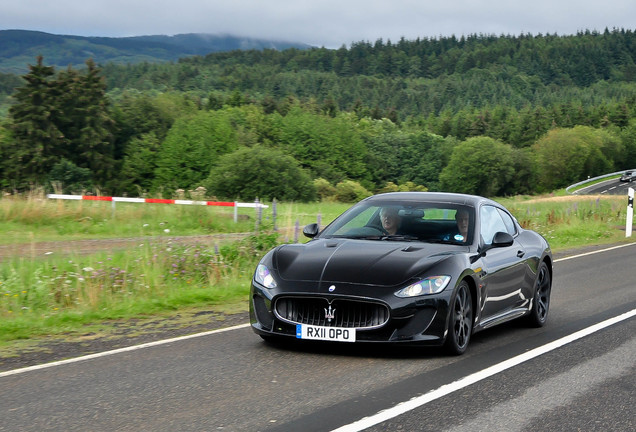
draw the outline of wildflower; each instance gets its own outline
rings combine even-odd
[[[95,270],[91,267],[85,267],[84,266],[83,271],[88,272],[92,272]]]
[[[164,229],[165,234],[166,233],[169,233],[170,231],[170,229]]]
[[[150,224],[147,223],[143,224],[143,226],[144,228],[150,226],[148,225]]]

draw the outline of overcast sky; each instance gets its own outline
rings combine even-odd
[[[140,0],[3,0],[0,4],[0,30],[13,29],[35,30],[56,34],[117,37],[160,34],[199,33],[222,34],[298,42],[334,48],[360,41],[374,42],[379,39],[397,41],[402,37],[409,39],[472,34],[519,35],[523,33],[568,35],[581,30],[598,30],[620,28],[636,30],[636,0],[389,0]]]

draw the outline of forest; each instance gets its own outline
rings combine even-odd
[[[252,200],[256,198],[302,201],[323,200],[352,201],[376,192],[399,190],[423,190],[474,193],[492,197],[553,191],[588,177],[636,167],[636,35],[632,30],[616,29],[599,32],[582,31],[575,35],[480,35],[356,43],[336,49],[237,50],[183,58],[173,63],[102,64],[87,59],[85,68],[56,70],[39,56],[23,76],[0,73],[0,188],[12,194],[38,187],[70,193],[93,193],[135,196],[174,196],[205,188],[208,198]]]

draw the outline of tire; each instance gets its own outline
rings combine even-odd
[[[452,298],[450,309],[450,314],[447,339],[446,337],[445,347],[448,352],[453,355],[461,355],[466,351],[472,334],[473,322],[473,313],[472,296],[467,281],[462,281],[459,285],[455,294]]]
[[[531,310],[526,319],[529,326],[537,328],[544,326],[547,320],[549,311],[551,288],[551,277],[548,267],[545,262],[541,262],[538,269],[534,286],[535,286],[533,301]]]

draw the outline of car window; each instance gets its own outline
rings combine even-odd
[[[512,218],[508,213],[501,209],[497,209],[506,227],[507,232],[513,236],[517,235],[517,231],[516,226]]]
[[[373,240],[385,239],[390,237],[412,241],[441,242],[460,245],[467,245],[471,243],[474,223],[474,208],[464,205],[450,204],[389,201],[385,202],[363,203],[352,208],[339,217],[320,234],[325,237],[363,238]]]
[[[347,220],[335,230],[331,235],[343,235],[351,232],[354,230],[365,227],[370,225],[373,218],[379,210],[377,207],[368,207],[364,208],[361,208],[357,214],[351,214],[351,217]],[[368,234],[374,234],[372,232]]]
[[[487,245],[493,244],[492,243],[494,236],[497,232],[509,232],[497,208],[489,205],[485,205],[480,208],[480,225],[481,231],[480,231],[483,241]]]

